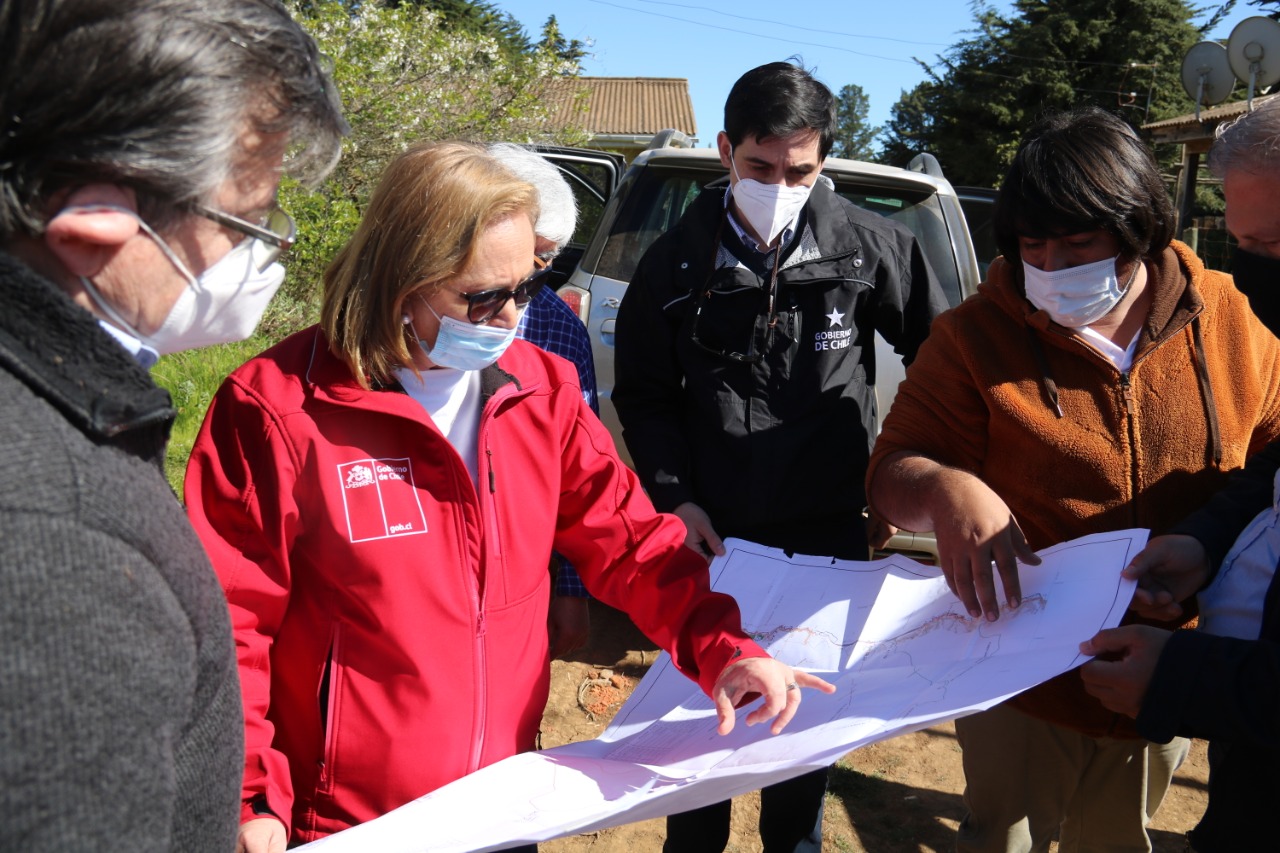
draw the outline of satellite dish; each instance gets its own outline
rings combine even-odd
[[[1218,42],[1204,40],[1190,48],[1184,58],[1181,71],[1182,83],[1186,92],[1196,102],[1196,120],[1199,121],[1200,106],[1212,106],[1223,102],[1230,94],[1235,84],[1235,79],[1228,61],[1227,48]]]
[[[1255,90],[1269,87],[1280,81],[1280,23],[1262,16],[1254,16],[1243,20],[1235,26],[1227,42],[1227,55],[1231,70],[1242,81],[1248,83],[1248,97],[1251,110]]]

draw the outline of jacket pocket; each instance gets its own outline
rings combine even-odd
[[[337,771],[338,733],[340,718],[341,697],[343,690],[343,668],[341,664],[341,627],[335,624],[331,632],[329,653],[323,669],[317,691],[323,746],[318,770],[317,791],[323,794],[331,794],[334,787],[334,779]]]

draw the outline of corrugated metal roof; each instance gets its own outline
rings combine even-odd
[[[546,91],[547,105],[550,109],[550,120],[555,127],[574,125],[598,135],[638,135],[653,134],[667,128],[674,128],[696,137],[696,120],[686,78],[668,78],[564,77],[549,82]]]
[[[1223,122],[1240,116],[1248,111],[1248,100],[1240,100],[1200,110],[1198,122],[1195,113],[1188,114],[1142,125],[1142,130],[1151,131],[1158,141],[1170,137],[1176,137],[1176,142],[1200,135],[1212,138],[1214,128]],[[1254,101],[1255,105],[1280,96],[1276,94],[1255,96]]]

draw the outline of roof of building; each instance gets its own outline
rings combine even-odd
[[[1217,125],[1245,114],[1249,109],[1249,103],[1246,99],[1200,109],[1198,121],[1196,114],[1192,113],[1142,125],[1142,129],[1151,133],[1157,142],[1184,142],[1200,139],[1211,140]],[[1254,96],[1254,104],[1280,97],[1280,93]]]
[[[696,137],[696,121],[686,78],[620,77],[564,77],[550,81],[546,93],[551,121],[557,127],[578,125],[595,135],[650,135],[667,128],[674,128]],[[582,109],[580,97],[585,101],[585,113]]]

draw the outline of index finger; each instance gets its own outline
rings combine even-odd
[[[802,688],[813,688],[827,694],[831,694],[835,693],[837,689],[835,685],[814,674],[808,672],[797,670],[793,670],[793,679]]]
[[[969,556],[965,554],[948,560],[944,563],[943,570],[950,589],[957,597],[970,615],[975,618],[981,616],[982,608],[975,590],[975,585],[970,568]]]
[[[1010,608],[1017,608],[1021,602],[1021,596],[1019,565],[1016,549],[1012,547],[1012,543],[1002,543],[997,544],[995,551],[995,563],[1001,579],[1006,602]]]
[[[999,617],[999,607],[995,587],[995,561],[991,558],[995,555],[984,553],[984,549],[979,549],[979,552],[970,556],[972,567],[971,571],[974,591],[983,613],[988,621],[996,621]]]

